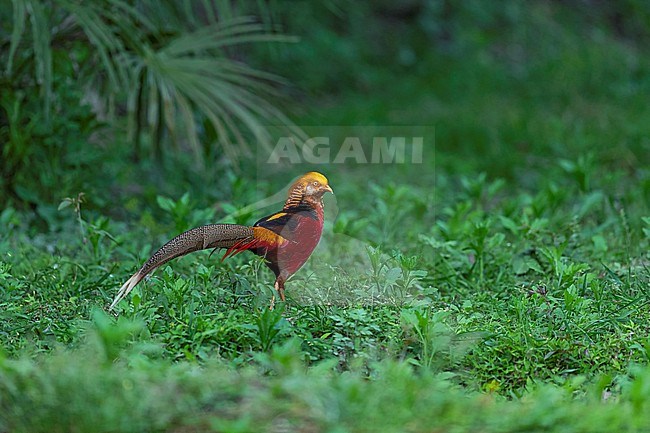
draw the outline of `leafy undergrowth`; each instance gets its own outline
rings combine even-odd
[[[528,431],[543,428],[585,432],[606,424],[608,432],[643,429],[650,374],[645,367],[650,359],[650,208],[650,172],[615,168],[594,149],[592,155],[571,160],[557,157],[531,187],[489,175],[450,174],[443,168],[426,173],[432,184],[412,182],[405,175],[399,184],[365,172],[367,183],[346,181],[342,167],[327,173],[338,195],[326,199],[326,225],[323,239],[307,265],[288,282],[288,302],[268,311],[273,276],[258,258],[243,254],[221,262],[219,253],[200,252],[165,265],[117,307],[118,318],[101,314],[123,282],[163,242],[188,227],[218,221],[251,223],[264,212],[226,215],[196,202],[189,194],[175,200],[163,197],[130,225],[86,209],[81,196],[63,200],[60,211],[61,229],[50,233],[33,232],[27,214],[8,208],[0,213],[0,345],[3,349],[0,401],[3,431],[114,431],[184,431],[188,429],[224,431],[256,431],[261,424],[276,430],[315,430],[420,431],[426,427],[443,431],[454,422],[460,431]],[[255,185],[239,186],[240,197],[253,197]],[[239,204],[221,203],[221,210],[238,209]]]
[[[0,431],[17,432],[48,431],[52,432],[155,431],[183,432],[188,431],[248,432],[259,431],[356,431],[361,432],[478,431],[491,432],[514,431],[548,431],[558,425],[564,432],[641,430],[650,428],[647,414],[650,389],[650,369],[636,369],[632,380],[625,383],[615,398],[605,391],[606,379],[585,387],[581,376],[562,385],[534,385],[523,399],[510,400],[494,395],[467,392],[443,374],[426,369],[415,371],[406,364],[390,360],[355,365],[345,374],[334,373],[334,362],[324,361],[308,369],[304,365],[300,341],[291,338],[268,353],[257,353],[250,365],[236,369],[219,358],[207,358],[202,366],[191,363],[168,363],[160,358],[163,347],[153,344],[129,343],[130,337],[144,329],[142,323],[123,320],[116,325],[109,325],[107,317],[98,312],[84,344],[75,350],[59,351],[32,359],[0,359]]]
[[[616,198],[603,187],[582,191],[565,172],[563,190],[550,183],[535,195],[526,192],[506,193],[502,180],[460,178],[455,192],[439,186],[428,192],[415,185],[374,187],[369,202],[377,211],[367,214],[363,225],[352,224],[363,209],[341,210],[335,221],[329,220],[322,243],[308,264],[288,284],[288,302],[268,311],[272,277],[261,261],[245,254],[224,261],[207,251],[169,263],[117,307],[118,318],[102,313],[119,286],[151,252],[151,246],[124,225],[103,217],[87,222],[80,211],[72,212],[67,234],[29,236],[21,224],[21,215],[10,209],[3,211],[0,247],[0,339],[3,349],[1,396],[4,431],[69,431],[73,425],[85,431],[177,431],[189,428],[220,431],[255,431],[261,425],[305,431],[339,428],[362,431],[413,431],[457,425],[460,431],[532,430],[561,425],[565,431],[584,431],[604,424],[618,432],[644,427],[650,371],[643,367],[650,359],[650,272],[647,266],[650,229],[642,187],[632,187]],[[177,225],[200,223],[214,215],[200,208],[177,220],[171,212],[167,220]],[[409,229],[401,232],[384,223],[400,215],[411,219]],[[165,240],[165,227],[151,222],[145,231]],[[588,410],[593,417],[576,416]]]
[[[397,431],[648,431],[650,388],[650,172],[647,49],[586,25],[560,25],[555,14],[561,3],[538,2],[534,15],[516,7],[523,24],[484,21],[485,30],[469,24],[441,50],[423,49],[416,69],[397,81],[395,69],[374,68],[353,92],[314,102],[317,113],[305,114],[305,125],[435,125],[436,149],[424,149],[422,165],[333,164],[314,168],[326,173],[337,195],[326,199],[326,226],[322,241],[308,263],[287,284],[288,301],[269,312],[273,277],[261,261],[246,253],[221,262],[219,253],[201,252],[169,263],[137,287],[117,308],[115,317],[104,312],[118,288],[158,246],[181,231],[200,224],[219,222],[252,223],[266,212],[239,209],[279,190],[304,168],[295,166],[255,185],[267,167],[256,167],[236,176],[219,164],[201,172],[184,166],[182,155],[165,163],[179,170],[161,182],[139,178],[143,167],[123,164],[129,149],[117,146],[103,166],[120,168],[115,176],[96,175],[85,196],[58,197],[38,205],[35,214],[6,207],[0,210],[0,432],[55,431]],[[332,53],[322,46],[308,63],[318,68]],[[69,196],[74,170],[53,183]],[[284,61],[306,79],[319,79]],[[360,63],[354,53],[347,62]]]

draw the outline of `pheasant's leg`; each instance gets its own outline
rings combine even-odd
[[[284,283],[284,279],[280,278],[279,276],[276,280],[275,287],[280,297],[281,301],[285,302],[286,301],[284,292],[285,290]]]
[[[284,293],[284,285],[285,279],[279,276],[276,279],[274,286],[275,290],[278,294],[282,302],[285,302],[286,300]],[[275,305],[275,294],[273,294],[271,300],[271,302],[269,308],[272,311]]]

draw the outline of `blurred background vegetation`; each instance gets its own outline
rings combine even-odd
[[[485,172],[533,186],[559,157],[628,172],[648,161],[648,47],[650,10],[643,1],[457,2],[415,0],[403,2],[287,1],[255,2],[203,1],[190,2],[108,1],[97,2],[12,0],[12,6],[1,10],[0,134],[2,179],[0,201],[7,206],[34,211],[32,221],[41,228],[58,226],[56,208],[61,199],[85,192],[88,209],[124,218],[125,206],[134,196],[145,200],[132,210],[150,207],[157,194],[179,195],[188,190],[199,200],[229,199],[233,193],[228,176],[246,178],[255,168],[255,153],[274,143],[267,125],[281,125],[296,131],[295,125],[434,125],[438,168],[464,172]],[[429,158],[423,170],[432,173],[433,152],[424,152]],[[326,172],[342,167],[321,167]]]
[[[189,428],[220,431],[261,431],[255,426],[273,423],[278,431],[447,431],[455,424],[460,431],[647,431],[650,394],[650,270],[650,3],[641,0],[487,1],[294,1],[12,0],[0,15],[0,431],[58,431],[185,431]],[[326,198],[326,229],[318,251],[288,285],[286,310],[267,311],[270,279],[258,262],[242,255],[222,263],[205,253],[163,268],[119,306],[119,320],[102,313],[117,288],[156,247],[184,229],[210,222],[252,223],[265,212],[248,205],[283,190],[293,177],[313,168],[326,173],[337,196]],[[331,135],[333,144],[346,135],[367,136],[374,126],[401,136],[435,130],[435,144],[427,140],[421,164],[300,164],[269,167],[265,160],[279,133]],[[105,400],[104,388],[121,398]]]

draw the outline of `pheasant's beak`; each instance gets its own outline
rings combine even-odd
[[[329,192],[333,194],[333,191],[329,185],[324,185],[322,188],[324,191]]]

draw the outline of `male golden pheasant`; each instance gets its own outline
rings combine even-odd
[[[113,309],[116,304],[130,293],[133,288],[148,274],[168,261],[195,251],[206,249],[228,248],[223,258],[248,250],[265,258],[265,263],[276,274],[275,287],[281,300],[285,300],[284,289],[285,281],[303,266],[320,240],[324,219],[322,198],[326,192],[333,192],[326,177],[316,172],[309,172],[295,181],[289,189],[288,197],[281,211],[260,219],[252,227],[234,224],[211,224],[189,230],[173,238],[152,255],[140,269],[122,286],[109,309]]]

